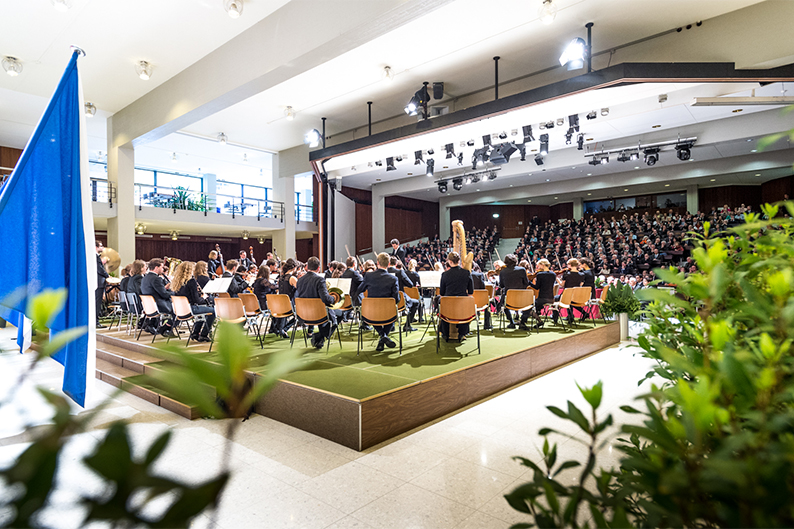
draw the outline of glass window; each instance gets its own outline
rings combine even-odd
[[[193,192],[201,192],[202,184],[202,180],[199,178],[183,175],[161,172],[157,171],[156,174],[156,185],[173,189],[180,187]],[[169,189],[165,189],[162,191],[169,191]]]
[[[155,184],[154,177],[154,171],[144,169],[140,169],[136,168],[134,171],[134,180],[136,184],[141,184],[151,186]]]
[[[614,206],[612,200],[601,200],[599,201],[589,201],[584,203],[585,213],[595,213],[609,211],[614,211]]]
[[[268,192],[266,188],[256,186],[246,185],[242,187],[245,198],[250,198],[262,200],[266,200]]]
[[[107,180],[107,168],[106,164],[94,162],[89,162],[89,174],[90,178],[103,179]]]
[[[670,194],[657,195],[657,199],[656,203],[658,208],[686,207],[687,203],[685,193],[674,193]]]
[[[238,198],[242,196],[242,186],[241,184],[226,182],[228,181],[218,181],[216,186],[217,194],[225,196],[221,198],[228,200],[230,196],[231,197],[238,197]]]
[[[615,207],[616,211],[625,211],[633,209],[636,207],[636,201],[633,197],[631,198],[621,198],[615,199]]]

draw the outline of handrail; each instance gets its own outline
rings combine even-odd
[[[108,203],[111,208],[116,197],[116,190],[112,183],[105,179],[90,177],[90,189],[92,202]]]

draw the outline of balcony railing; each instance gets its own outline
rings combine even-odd
[[[135,184],[135,192],[134,203],[140,210],[144,207],[154,207],[178,210],[200,211],[205,213],[212,212],[231,215],[233,219],[237,216],[280,219],[283,223],[284,215],[284,202],[226,195],[195,192],[182,188],[173,188],[157,185]]]
[[[311,205],[295,204],[295,216],[297,222],[315,222],[313,208]]]
[[[115,202],[116,196],[115,189],[109,181],[103,179],[91,178],[90,181],[90,190],[92,203],[93,202],[109,203],[111,205]]]

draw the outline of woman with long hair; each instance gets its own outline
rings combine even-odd
[[[204,261],[200,261],[195,264],[194,276],[202,290],[210,280],[208,269],[208,263]]]
[[[258,270],[253,286],[254,293],[259,301],[260,308],[263,310],[267,310],[266,295],[276,293],[276,288],[270,283],[270,271],[268,265],[261,265]]]
[[[188,261],[184,261],[177,266],[171,285],[172,289],[177,295],[186,297],[190,306],[194,316],[204,315],[203,321],[201,318],[196,318],[191,335],[191,339],[197,342],[210,342],[209,334],[215,319],[215,312],[213,308],[209,306],[207,300],[202,295],[199,284],[194,276],[195,263]]]

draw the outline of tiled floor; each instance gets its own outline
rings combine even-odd
[[[648,371],[649,361],[638,355],[638,348],[624,344],[572,364],[396,439],[360,453],[258,415],[242,424],[230,449],[233,475],[212,525],[209,513],[194,520],[194,527],[246,528],[250,527],[338,529],[444,528],[473,529],[503,528],[528,519],[508,506],[502,496],[527,479],[527,469],[510,459],[514,454],[536,458],[543,441],[536,431],[546,425],[571,435],[577,431],[544,409],[548,404],[564,407],[568,398],[584,408],[585,404],[574,384],[588,386],[602,379],[605,385],[602,413],[624,416],[617,408],[645,390],[636,383]],[[111,405],[100,413],[92,430],[70,440],[56,479],[68,490],[55,496],[43,519],[55,527],[80,527],[83,512],[73,504],[77,491],[102,491],[104,483],[78,462],[104,434],[108,424],[122,417],[131,423],[135,454],[141,456],[158,434],[170,427],[175,432],[171,443],[158,464],[161,470],[191,483],[206,479],[220,468],[225,444],[226,422],[202,420],[189,421],[135,397],[123,394],[114,397]],[[11,406],[0,409],[0,466],[4,466],[26,447],[23,425],[46,422],[48,408],[43,405],[32,384],[24,386]],[[0,400],[32,356],[0,352]],[[59,388],[62,369],[55,362],[47,361],[35,369],[31,381],[48,388]],[[556,436],[561,460],[582,455],[581,445],[565,436]],[[599,456],[601,465],[613,465],[619,454],[608,444]],[[0,330],[0,350],[12,347],[13,329]],[[115,389],[97,380],[96,388],[100,398],[112,394]]]

